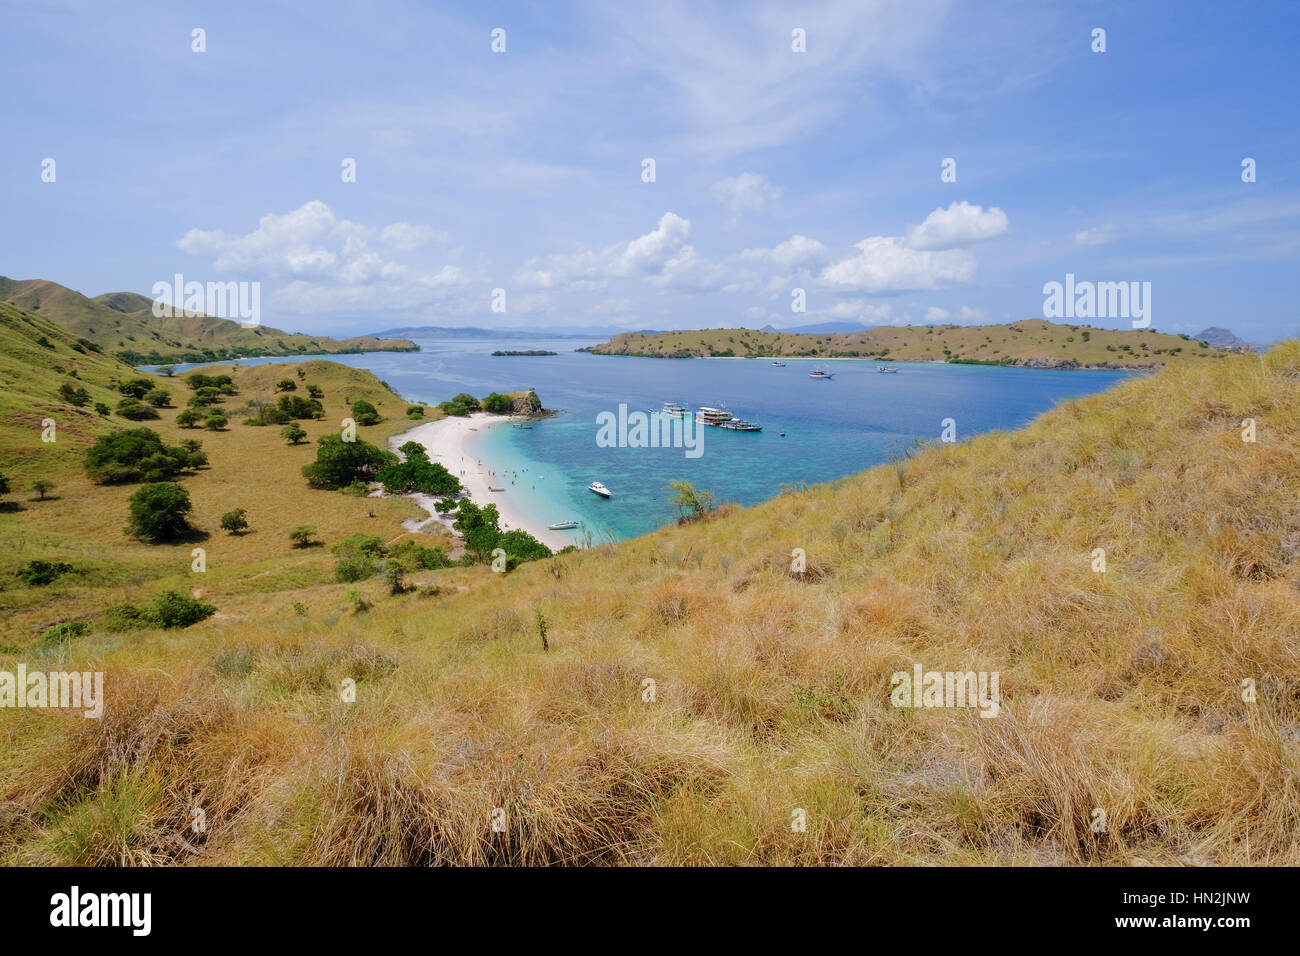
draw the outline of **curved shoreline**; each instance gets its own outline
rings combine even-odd
[[[390,450],[395,451],[407,441],[415,441],[424,446],[431,460],[441,464],[460,480],[471,500],[480,507],[490,504],[497,505],[502,530],[523,530],[555,551],[581,542],[571,533],[552,531],[543,523],[529,518],[510,500],[508,480],[494,463],[483,459],[475,444],[480,429],[515,421],[517,416],[503,416],[485,412],[477,412],[467,416],[449,416],[435,421],[422,423],[389,439]],[[450,529],[451,520],[433,510],[433,497],[425,495],[411,495],[434,519]],[[499,492],[490,491],[493,486],[507,489]]]

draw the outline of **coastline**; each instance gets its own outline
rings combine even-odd
[[[502,531],[524,530],[554,551],[580,543],[580,539],[572,532],[551,531],[543,522],[529,519],[511,498],[509,479],[495,463],[484,459],[474,446],[480,430],[518,420],[513,416],[503,416],[485,412],[477,412],[467,416],[449,416],[436,421],[422,423],[389,439],[390,450],[396,451],[406,441],[416,441],[428,450],[430,460],[441,464],[460,480],[471,500],[480,507],[493,503],[497,506]],[[451,529],[452,519],[434,511],[432,496],[416,494],[410,496],[428,512],[431,519]],[[492,492],[490,487],[506,488],[505,492]],[[418,522],[421,527],[428,522]]]

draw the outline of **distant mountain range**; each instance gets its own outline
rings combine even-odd
[[[548,327],[543,330],[517,327],[498,328],[423,326],[387,329],[372,334],[377,337],[476,337],[502,339],[527,338],[532,339],[547,339],[585,337],[601,338],[627,332],[624,328],[609,326],[562,326]],[[637,330],[644,334],[656,334],[658,330]]]
[[[1208,327],[1194,337],[1202,340],[1217,348],[1253,350],[1258,351],[1264,350],[1264,346],[1241,339],[1228,329],[1220,327]]]
[[[287,332],[264,325],[246,329],[236,321],[189,312],[162,318],[153,315],[153,298],[130,292],[109,293],[92,298],[48,280],[15,280],[0,276],[0,301],[44,317],[74,335],[88,340],[130,365],[165,364],[227,360],[239,357],[377,351],[416,351],[419,347],[407,340],[383,340],[372,335],[342,339]]]

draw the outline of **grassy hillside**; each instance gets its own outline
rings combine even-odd
[[[139,546],[120,535],[122,491],[66,482],[56,509],[35,501],[0,519],[6,610],[0,670],[72,667],[106,672],[108,706],[101,722],[57,711],[0,710],[0,863],[460,863],[920,864],[1300,864],[1300,342],[1258,356],[1189,363],[1056,408],[1020,432],[991,434],[743,510],[725,506],[709,520],[495,574],[479,566],[426,573],[438,594],[389,596],[379,580],[362,584],[374,607],[359,614],[329,578],[324,554],[289,551],[283,529],[312,521],[328,542],[356,527],[395,536],[403,504],[306,490],[296,471],[306,450],[277,446],[276,430],[242,427],[204,438],[212,468],[188,479],[205,528],[226,507],[249,507],[255,534],[211,538],[207,574],[189,573],[189,546]],[[963,709],[897,709],[890,705],[890,676],[920,663],[926,670],[998,671],[1003,701],[994,719]],[[105,634],[96,610],[111,600],[146,598],[164,586],[199,589],[219,614],[184,631]],[[38,555],[90,566],[44,589],[10,585],[17,560]],[[377,387],[327,363],[303,363],[307,382],[321,382],[333,420],[344,392]],[[69,616],[88,619],[92,632],[57,647],[39,646],[41,629]],[[265,369],[238,369],[239,399],[273,384]],[[1241,441],[1242,419],[1256,420],[1258,441]],[[807,571],[790,571],[794,548],[807,552]],[[205,810],[207,832],[190,830],[194,807]],[[793,810],[806,810],[807,832],[792,832]],[[356,702],[340,699],[343,679],[356,681]],[[506,811],[507,831],[492,832],[494,808]],[[1094,548],[1106,549],[1107,571],[1094,572]],[[1258,697],[1243,701],[1242,680],[1254,680]]]
[[[1082,325],[1059,325],[1038,318],[1002,325],[966,326],[955,325],[879,327],[860,332],[837,334],[769,333],[746,329],[725,329],[653,333],[624,333],[591,350],[599,354],[682,358],[736,356],[750,358],[785,357],[866,358],[905,361],[962,361],[1035,367],[1156,368],[1188,359],[1217,358],[1225,354],[1205,343],[1188,337],[1145,330],[1104,330]]]
[[[380,339],[370,336],[343,339],[287,333],[268,326],[244,329],[239,322],[201,315],[154,317],[151,298],[133,293],[110,293],[92,299],[52,282],[41,280],[14,281],[0,276],[0,301],[51,320],[74,335],[96,342],[106,352],[135,365],[213,361],[259,355],[321,354],[370,351],[414,351],[418,346],[406,339]]]

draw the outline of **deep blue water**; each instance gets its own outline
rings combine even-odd
[[[1063,399],[1103,390],[1132,374],[1112,371],[1050,371],[967,365],[893,363],[899,374],[879,374],[872,360],[787,360],[784,368],[771,367],[770,360],[709,359],[675,360],[599,356],[572,351],[591,340],[527,340],[421,339],[422,352],[328,356],[339,363],[369,369],[407,398],[433,404],[462,391],[481,397],[491,392],[535,387],[545,406],[561,413],[529,429],[485,428],[477,445],[480,456],[499,468],[524,469],[511,493],[542,521],[580,518],[600,537],[621,538],[646,533],[673,519],[666,483],[681,477],[716,493],[718,500],[754,505],[779,493],[783,484],[824,482],[880,464],[918,438],[938,439],[943,418],[955,418],[959,441],[988,430],[1018,428]],[[605,448],[596,446],[597,414],[603,411],[658,409],[670,399],[690,406],[725,405],[734,415],[763,424],[762,433],[735,433],[707,427],[701,458],[687,459],[683,449]],[[491,357],[494,349],[546,348],[561,354],[544,357]],[[601,480],[615,493],[612,500],[601,499],[584,489],[593,480]],[[819,366],[835,373],[833,381],[814,381],[808,373]],[[297,359],[251,359],[241,363],[293,362]]]

